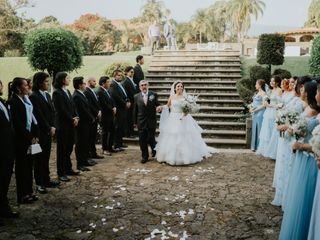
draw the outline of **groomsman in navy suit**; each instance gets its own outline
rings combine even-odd
[[[127,146],[123,144],[123,138],[125,134],[127,126],[126,120],[127,118],[128,110],[131,106],[130,99],[129,101],[128,95],[125,90],[121,83],[122,79],[122,72],[119,70],[115,70],[113,73],[113,77],[114,79],[111,84],[110,87],[110,92],[113,99],[115,105],[117,109],[115,117],[115,146],[114,146],[116,151],[123,151]]]
[[[14,132],[11,118],[9,110],[5,101],[1,97],[3,93],[3,86],[1,80],[0,83],[0,137],[0,197],[0,217],[9,218],[17,217],[18,215],[17,213],[12,211],[9,204],[7,196],[8,191],[11,178],[13,172],[14,160]],[[0,225],[4,225],[3,224],[0,220]]]
[[[139,82],[142,80],[144,80],[144,73],[142,69],[142,65],[144,64],[144,59],[142,55],[138,55],[136,58],[136,63],[137,63],[135,67],[134,68],[134,74],[133,79],[136,85],[137,85],[138,91],[140,91],[139,86]]]
[[[102,111],[101,121],[102,131],[102,150],[104,155],[111,156],[113,152],[116,152],[113,148],[114,136],[114,119],[116,112],[117,111],[113,100],[109,91],[110,83],[111,85],[111,81],[108,76],[103,76],[99,79],[99,83],[100,87],[98,91],[98,96]]]
[[[49,75],[43,72],[39,72],[34,75],[33,80],[33,93],[29,96],[34,108],[33,111],[34,115],[37,120],[39,128],[39,142],[42,149],[42,152],[35,157],[34,166],[34,175],[37,187],[37,191],[40,193],[47,193],[46,187],[57,187],[60,183],[56,181],[50,180],[49,162],[50,158],[51,150],[52,137],[55,135],[54,116],[55,113],[51,97],[48,92],[49,86]]]
[[[127,120],[127,134],[126,132],[127,137],[133,137],[134,133],[133,120],[133,112],[134,96],[137,92],[138,94],[138,87],[133,80],[134,72],[134,68],[131,66],[130,66],[125,69],[125,73],[126,75],[125,79],[122,83],[123,86],[128,96],[129,100],[131,104],[130,108],[128,109]]]
[[[90,132],[91,128],[90,127],[93,123],[95,121],[95,117],[91,113],[90,109],[89,102],[84,93],[85,88],[86,90],[86,85],[83,77],[75,77],[73,80],[73,85],[75,90],[73,96],[73,98],[76,108],[78,114],[80,119],[78,124],[76,127],[76,141],[75,150],[77,161],[77,169],[83,171],[89,171],[91,170],[85,166],[90,166],[95,165],[88,161],[89,159],[89,147],[88,140],[90,136]]]
[[[91,158],[102,159],[103,157],[98,155],[97,152],[96,147],[97,129],[98,123],[101,117],[101,107],[98,98],[97,94],[95,91],[96,83],[96,79],[93,77],[89,77],[87,80],[87,86],[85,91],[84,92],[85,96],[86,96],[89,103],[90,110],[92,115],[94,116],[95,120],[90,126],[89,148],[90,156]]]

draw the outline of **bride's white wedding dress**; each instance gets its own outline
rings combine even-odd
[[[160,133],[158,138],[158,142],[156,146],[156,159],[160,162],[165,162],[171,165],[184,165],[196,163],[202,161],[206,157],[210,156],[218,150],[207,146],[202,138],[201,134],[203,130],[192,117],[190,114],[184,116],[181,105],[185,97],[174,97],[171,101],[170,113],[165,120],[160,120]],[[163,115],[167,109],[163,109]]]

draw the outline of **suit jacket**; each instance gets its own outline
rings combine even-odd
[[[100,103],[101,109],[102,114],[101,121],[105,123],[112,123],[114,118],[113,114],[113,110],[112,110],[115,106],[112,98],[110,94],[110,98],[108,95],[102,87],[100,87],[97,93],[98,94],[98,98]]]
[[[113,80],[110,86],[109,91],[113,99],[115,105],[117,109],[117,110],[126,109],[126,104],[129,100],[127,96],[125,96],[125,95],[118,84]]]
[[[9,158],[13,159],[14,157],[14,132],[13,128],[11,115],[7,105],[5,101],[1,98],[0,99],[0,100],[4,105],[6,108],[9,115],[9,121],[6,117],[3,111],[1,109],[0,112],[0,159],[2,160]]]
[[[50,133],[51,127],[54,127],[54,116],[55,112],[54,111],[54,107],[50,96],[47,92],[45,93],[46,97],[46,100],[44,97],[40,92],[41,91],[33,91],[33,92],[30,97],[30,99],[32,103],[34,108],[33,111],[34,115],[37,120],[39,128],[40,131],[45,134],[49,134]]]
[[[77,90],[75,90],[73,96],[73,100],[75,104],[76,108],[79,118],[80,118],[79,123],[80,126],[86,124],[84,125],[94,122],[95,118],[91,113],[88,99],[86,98],[84,94],[81,93]]]
[[[156,93],[149,91],[148,94],[148,98],[147,105],[144,104],[143,97],[142,93],[139,93],[134,96],[134,100],[133,117],[134,123],[138,125],[138,129],[156,129],[157,124],[156,109],[157,106],[160,106],[160,103],[158,101],[158,97]]]
[[[39,130],[37,125],[36,125],[33,120],[31,126],[31,131],[26,130],[27,122],[27,116],[26,109],[24,104],[19,97],[15,94],[13,94],[9,101],[10,111],[11,113],[13,126],[15,133],[14,140],[15,138],[15,144],[19,144],[18,148],[19,147],[23,145],[27,147],[27,146],[31,145],[32,138],[38,137],[39,135]]]
[[[137,88],[127,76],[124,81],[123,80],[122,85],[126,91],[126,92],[131,103],[132,105],[134,102],[134,96],[137,92],[138,94]]]
[[[139,82],[144,79],[144,73],[141,66],[139,65],[141,64],[137,64],[134,68],[134,73],[133,80],[137,85],[139,88]]]
[[[98,98],[97,94],[96,93],[96,97],[90,88],[89,90],[88,86],[84,92],[85,96],[86,96],[89,103],[90,110],[92,115],[96,118],[98,117],[98,114],[101,109],[101,107]]]
[[[57,88],[53,93],[53,94],[52,98],[55,109],[55,125],[57,129],[66,128],[73,128],[73,118],[78,116],[76,110],[72,97],[68,89],[68,96],[61,88]]]

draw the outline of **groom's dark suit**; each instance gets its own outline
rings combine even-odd
[[[154,149],[156,144],[155,139],[155,132],[157,124],[156,109],[160,104],[158,100],[157,94],[150,91],[148,93],[147,104],[145,105],[143,97],[143,93],[139,93],[135,95],[134,99],[133,118],[134,123],[137,125],[139,132],[139,142],[143,160],[147,161],[149,156],[148,151],[148,143],[152,149],[153,153],[156,151]]]

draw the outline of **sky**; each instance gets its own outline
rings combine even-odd
[[[35,7],[24,9],[26,16],[31,17],[38,21],[44,17],[50,15],[57,17],[62,23],[71,23],[81,15],[85,13],[97,13],[109,19],[128,19],[139,15],[141,8],[147,0],[31,0],[35,3]],[[252,28],[257,28],[264,26],[271,26],[275,28],[297,28],[302,27],[307,18],[308,8],[312,0],[264,0],[266,6],[263,17],[255,21],[252,22]],[[178,21],[188,21],[198,8],[205,8],[212,4],[216,0],[163,0],[166,7],[170,9],[172,13],[172,17]]]

